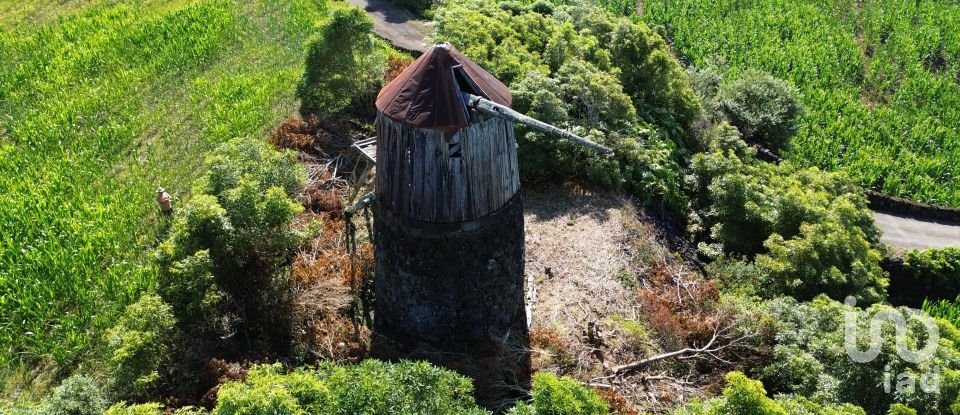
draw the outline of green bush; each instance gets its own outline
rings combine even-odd
[[[957,347],[960,343],[960,332],[948,322],[941,320],[936,321],[940,334],[938,346],[930,359],[916,363],[904,360],[896,347],[899,340],[913,351],[925,348],[928,335],[922,324],[907,309],[876,305],[860,310],[824,297],[803,304],[788,298],[780,298],[769,302],[764,306],[777,325],[777,334],[773,364],[759,370],[759,378],[775,393],[805,396],[820,404],[849,403],[863,407],[870,414],[883,414],[895,403],[901,403],[925,414],[951,414],[960,392],[960,374],[956,370],[960,357]],[[859,351],[869,347],[871,319],[880,312],[900,314],[908,323],[908,329],[901,338],[888,319],[882,324],[879,353],[875,359],[865,363],[859,363],[852,360],[845,348],[845,313],[857,313],[856,337]],[[935,372],[939,373],[939,394],[922,391],[920,375]],[[903,373],[915,376],[914,390],[897,388]],[[885,389],[885,382],[890,382],[889,393]]]
[[[68,378],[53,390],[52,394],[38,410],[38,415],[101,415],[107,408],[108,403],[101,386],[92,378],[81,375],[75,375]]]
[[[307,112],[335,113],[347,108],[351,103],[359,101],[364,105],[371,103],[383,81],[387,66],[387,57],[381,44],[372,34],[373,23],[365,11],[353,6],[334,3],[328,18],[322,23],[317,33],[308,41],[304,75],[297,88],[297,97],[301,99],[302,111]],[[422,3],[422,0],[406,0],[411,3]]]
[[[669,48],[664,40],[645,25],[637,24],[625,19],[621,19],[613,32],[610,47],[613,64],[621,70],[620,79],[627,93],[634,97],[649,113],[656,109],[663,109],[684,128],[702,111],[687,74],[672,56]]]
[[[775,399],[768,398],[762,382],[750,379],[740,372],[731,372],[726,375],[726,386],[721,397],[703,402],[695,402],[685,407],[680,408],[674,411],[674,415],[726,415],[730,414],[745,415],[866,415],[863,409],[852,405],[824,405],[815,403],[803,398],[793,398],[787,397]]]
[[[159,378],[158,368],[168,359],[168,343],[171,339],[175,323],[171,308],[158,296],[146,293],[135,303],[128,306],[115,324],[106,334],[107,346],[110,353],[110,390],[117,396],[123,398],[144,398],[156,384]]]
[[[573,379],[567,378],[561,378],[549,373],[542,372],[533,375],[532,406],[536,415],[605,415],[609,413],[608,406],[604,400],[593,391],[585,387]]]
[[[710,66],[704,67],[698,67],[692,66],[687,68],[687,72],[690,79],[692,89],[697,97],[703,110],[703,113],[709,121],[713,122],[721,119],[722,114],[720,108],[720,90],[724,76],[718,68]]]
[[[342,366],[326,363],[314,369],[299,369],[290,373],[284,373],[280,364],[259,366],[251,370],[245,382],[229,382],[219,390],[218,403],[212,415],[267,414],[290,414],[319,413],[332,415],[375,414],[412,414],[433,415],[488,414],[473,402],[471,381],[450,371],[423,363],[403,362],[392,364],[371,360],[367,360],[355,366]]]
[[[291,152],[279,152],[258,141],[242,139],[232,141],[217,148],[205,160],[207,172],[194,186],[192,199],[176,213],[168,238],[158,248],[159,279],[158,292],[172,308],[180,326],[193,335],[209,330],[217,330],[221,336],[227,336],[238,322],[250,325],[257,318],[267,329],[281,326],[282,316],[284,270],[301,238],[291,227],[291,220],[303,207],[290,198],[304,183],[305,173]],[[237,316],[247,316],[248,321],[239,321]]]
[[[747,71],[738,79],[723,86],[721,93],[721,108],[731,121],[744,135],[747,140],[761,143],[774,150],[784,149],[788,146],[790,138],[796,134],[802,109],[797,90],[786,82],[757,71]]]
[[[120,402],[110,407],[103,415],[163,415],[162,406],[158,403],[151,403],[135,405],[128,405],[124,402]]]
[[[917,415],[917,411],[907,406],[900,404],[893,404],[890,409],[888,413],[890,415]]]
[[[554,9],[553,5],[549,1],[543,0],[537,0],[529,6],[529,10],[533,12],[538,13],[542,15],[551,15],[554,13]]]
[[[562,64],[557,72],[557,78],[560,84],[563,96],[567,98],[568,114],[578,121],[578,125],[588,128],[629,124],[636,116],[636,111],[628,95],[624,93],[622,87],[614,75],[603,71],[588,62],[577,59],[572,59]]]
[[[960,291],[960,248],[954,247],[939,249],[911,250],[904,255],[902,266],[895,270],[891,270],[891,296],[896,299],[899,303],[916,304],[924,299],[937,300],[943,299],[952,300],[954,295]]]
[[[952,281],[956,282],[960,281],[960,248],[956,247],[948,247],[940,249],[913,250],[908,252],[905,258],[904,266],[913,273],[919,275],[926,275],[930,278],[936,281]]]
[[[730,143],[738,140],[726,138],[713,152],[699,154],[694,157],[691,187],[698,213],[693,230],[701,235],[704,252],[711,255],[727,255],[756,263],[752,274],[759,280],[744,281],[742,276],[731,276],[767,298],[778,295],[790,295],[800,299],[811,299],[822,292],[838,300],[854,294],[862,301],[875,302],[886,298],[887,275],[880,266],[879,232],[875,226],[865,198],[856,185],[843,175],[796,167],[789,163],[775,165],[757,162],[740,146]]]

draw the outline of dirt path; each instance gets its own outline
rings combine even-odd
[[[374,30],[377,35],[391,42],[396,47],[410,51],[423,52],[428,48],[424,39],[430,30],[428,22],[416,19],[410,12],[395,7],[386,0],[348,0],[349,3],[365,10],[374,22]]]
[[[881,241],[901,249],[934,248],[941,248],[951,246],[960,246],[960,225],[951,225],[891,215],[883,213],[875,212],[875,220],[882,233]]]

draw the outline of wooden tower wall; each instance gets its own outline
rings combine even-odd
[[[471,221],[488,215],[503,207],[520,189],[515,137],[512,123],[499,118],[476,120],[447,140],[441,130],[415,128],[390,119],[381,113],[376,120],[377,138],[377,180],[376,189],[378,203],[400,216],[425,222],[442,223]]]

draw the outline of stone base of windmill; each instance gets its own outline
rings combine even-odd
[[[414,221],[397,216],[382,206],[377,208],[374,229],[376,248],[376,304],[374,353],[382,358],[424,359],[474,378],[477,401],[492,409],[523,397],[530,384],[530,364],[528,330],[524,299],[524,235],[522,202],[519,193],[500,210],[475,221],[443,224]]]

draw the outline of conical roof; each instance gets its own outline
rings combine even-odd
[[[376,109],[395,120],[418,128],[441,129],[446,131],[457,130],[468,125],[469,119],[466,105],[461,98],[460,91],[468,92],[507,106],[511,105],[512,99],[509,89],[505,85],[461,53],[448,43],[441,43],[430,48],[424,54],[381,90],[376,101]]]

